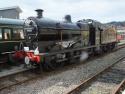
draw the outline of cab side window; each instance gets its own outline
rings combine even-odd
[[[11,29],[4,29],[4,40],[10,40],[11,38]]]
[[[2,38],[2,29],[0,27],[0,41]]]
[[[24,39],[24,33],[22,29],[14,29],[13,32],[13,39]]]

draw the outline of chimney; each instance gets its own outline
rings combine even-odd
[[[43,16],[43,11],[45,10],[39,9],[38,9],[34,11],[38,12],[37,13],[37,18],[42,18]]]
[[[65,21],[66,22],[67,22],[71,23],[72,21],[71,20],[71,16],[69,15],[67,15],[64,17]]]

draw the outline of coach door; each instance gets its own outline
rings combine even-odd
[[[7,28],[1,28],[0,31],[0,53],[4,54],[5,53],[9,52],[12,48],[10,44],[11,39],[12,35],[11,37],[12,34],[11,29]]]
[[[3,40],[2,45],[3,47],[2,51],[3,49],[3,53],[6,52],[8,52],[12,50],[13,48],[11,43],[12,39],[12,29],[8,28],[3,28]]]
[[[2,47],[3,35],[2,28],[0,28],[0,54],[2,51],[3,47]]]

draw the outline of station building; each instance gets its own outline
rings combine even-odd
[[[14,6],[12,7],[0,8],[0,18],[9,18],[16,19],[20,19],[20,13],[22,13],[22,11],[18,6]]]

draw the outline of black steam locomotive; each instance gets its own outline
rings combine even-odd
[[[42,14],[43,10],[39,9],[35,11],[37,11],[38,15],[37,17],[29,17],[25,22],[24,30],[26,38],[25,36],[25,40],[27,41],[22,44],[24,48],[24,49],[18,51],[12,56],[15,58],[21,59],[24,60],[27,65],[40,65],[47,69],[53,69],[57,67],[62,66],[64,65],[64,61],[66,63],[71,63],[81,56],[82,53],[83,57],[85,53],[86,58],[89,54],[105,52],[110,50],[114,49],[117,43],[116,35],[116,31],[114,27],[110,26],[107,26],[96,21],[89,19],[85,20],[81,20],[75,23],[72,22],[70,15],[66,15],[65,17],[65,21],[57,21],[44,18]]]

